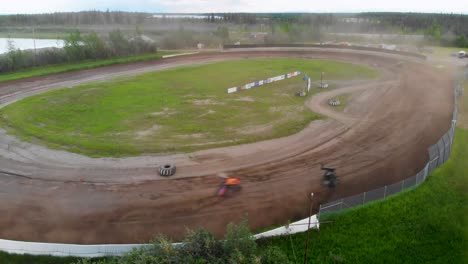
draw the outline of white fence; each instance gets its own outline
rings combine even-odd
[[[197,54],[200,52],[191,52],[187,53],[182,53],[174,54],[164,55],[162,56],[163,60],[165,58],[169,58],[182,56],[189,55]]]
[[[0,250],[9,253],[21,254],[40,255],[65,256],[86,257],[118,256],[130,251],[134,248],[145,246],[144,244],[119,244],[97,245],[84,245],[70,244],[48,243],[43,243],[29,242],[6,240],[0,239]]]
[[[227,89],[228,94],[237,92],[250,89],[256,87],[266,84],[267,84],[287,79],[298,76],[302,73],[300,71],[296,71],[290,73],[265,79],[266,80],[262,80],[255,82],[249,83],[242,86],[233,87]]]
[[[6,240],[0,239],[0,250],[8,253],[38,255],[64,256],[83,257],[91,258],[95,257],[112,256],[120,256],[127,252],[129,252],[133,249],[147,246],[150,244],[117,244],[95,245],[62,244],[58,243],[41,243]],[[309,218],[306,218],[290,224],[286,226],[277,228],[269,231],[254,235],[255,239],[291,234],[306,231],[308,226]],[[319,228],[319,223],[316,214],[310,217],[311,224],[311,228]],[[180,245],[180,243],[173,243],[174,246]]]

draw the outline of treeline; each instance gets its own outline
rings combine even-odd
[[[36,51],[31,49],[25,51],[18,49],[13,41],[8,41],[7,46],[8,52],[4,54],[0,55],[0,72],[12,72],[33,67],[65,63],[73,63],[82,61],[124,57],[135,55],[157,52],[156,44],[146,40],[137,34],[130,38],[124,35],[120,30],[116,30],[109,33],[107,37],[101,37],[95,33],[83,35],[77,30],[67,35],[64,40],[64,45],[63,49],[53,48],[48,48]]]
[[[350,14],[315,14],[293,13],[261,14],[229,13],[215,13],[208,16],[207,21],[215,23],[224,22],[229,22],[239,24],[256,24],[260,23],[268,26],[273,36],[269,38],[273,41],[276,39],[292,39],[298,41],[305,39],[309,39],[317,40],[320,33],[323,29],[346,33],[372,33],[377,34],[381,33],[398,34],[424,34],[426,42],[433,44],[452,45],[463,47],[468,47],[468,15],[460,14],[438,14],[416,13],[372,13]]]
[[[360,18],[364,18],[369,20],[368,26],[363,29],[369,31],[382,31],[394,27],[398,28],[406,32],[423,32],[435,24],[440,26],[442,32],[451,32],[457,35],[468,35],[468,15],[460,14],[438,14],[416,13],[363,13],[356,16]]]
[[[460,14],[437,14],[415,13],[362,13],[357,16],[364,19],[368,22],[363,25],[363,30],[374,32],[379,32],[391,29],[394,31],[396,30],[402,33],[417,33],[424,34],[426,40],[432,44],[453,45],[460,47],[468,47],[468,15]]]
[[[37,31],[45,32],[55,29],[59,26],[64,29],[75,28],[88,29],[87,25],[107,25],[118,25],[110,28],[125,28],[140,27],[145,29],[146,33],[153,32],[154,37],[160,40],[161,48],[180,48],[193,47],[198,43],[204,43],[211,47],[218,43],[227,43],[232,40],[236,43],[236,39],[227,37],[224,28],[241,28],[243,32],[258,31],[266,34],[265,43],[273,43],[322,41],[323,33],[359,33],[382,34],[395,34],[399,35],[414,34],[425,36],[424,44],[446,45],[464,47],[468,46],[468,15],[458,14],[393,13],[332,14],[284,13],[210,13],[195,15],[164,15],[154,16],[148,13],[85,11],[86,12],[27,15],[10,15],[0,16],[0,29],[36,27]],[[190,25],[199,24],[198,28],[186,30],[179,28],[189,23]],[[207,29],[221,26],[222,31],[207,33]],[[253,41],[260,41],[256,37]],[[167,27],[174,24],[173,28]]]
[[[344,15],[331,13],[321,14],[295,13],[270,13],[272,14],[264,13],[211,13],[209,14],[202,14],[206,16],[204,20],[205,22],[218,23],[248,24],[252,25],[255,24],[274,24],[276,23],[281,24],[285,23],[317,26],[334,24],[339,22],[339,18]]]
[[[116,11],[83,11],[81,12],[60,12],[44,14],[27,14],[5,15],[0,15],[0,27],[5,26],[28,26],[51,25],[97,25],[115,24],[128,25],[142,24],[151,14],[143,13],[124,12]]]

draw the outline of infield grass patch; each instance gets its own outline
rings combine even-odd
[[[19,136],[24,140],[36,142],[52,147],[93,156],[130,156],[145,153],[162,153],[185,152],[215,147],[240,144],[290,135],[301,130],[311,122],[319,117],[304,106],[304,101],[308,98],[294,96],[295,92],[305,88],[306,83],[299,77],[297,77],[233,94],[227,94],[227,88],[298,70],[302,71],[313,78],[323,71],[327,72],[327,78],[339,80],[375,78],[379,73],[369,68],[340,62],[317,60],[293,59],[256,59],[254,60],[239,60],[187,67],[149,73],[134,77],[122,78],[107,82],[92,83],[69,89],[61,89],[30,97],[8,106],[0,110],[0,124],[10,132]]]

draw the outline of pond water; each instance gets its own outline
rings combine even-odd
[[[18,38],[0,38],[0,54],[4,53],[8,51],[7,44],[8,40],[14,41],[13,42],[15,47],[21,49],[21,50],[30,49],[34,49],[34,39]],[[36,39],[35,42],[36,49],[46,48],[51,47],[56,47],[60,48],[63,47],[63,42],[62,40],[54,39]]]

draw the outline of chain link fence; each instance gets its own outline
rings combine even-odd
[[[352,196],[339,199],[335,201],[320,205],[318,216],[319,220],[321,215],[331,212],[335,212],[360,205],[377,200],[384,199],[389,196],[418,185],[424,182],[428,176],[436,169],[448,160],[452,150],[452,144],[453,142],[458,114],[458,99],[462,94],[463,91],[462,86],[464,80],[468,79],[468,69],[463,73],[461,73],[457,76],[454,87],[454,108],[451,127],[439,140],[436,144],[430,146],[428,150],[429,154],[429,161],[422,170],[415,175],[399,182]]]

